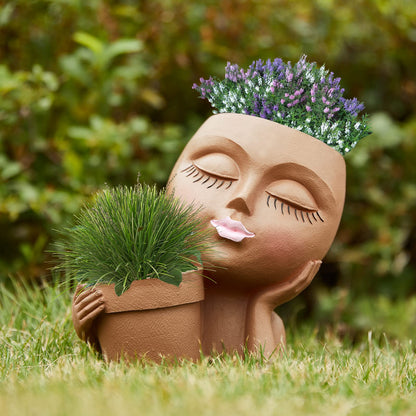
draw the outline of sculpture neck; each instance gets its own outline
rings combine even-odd
[[[202,311],[202,350],[206,356],[214,352],[226,352],[231,353],[236,352],[242,355],[246,351],[255,352],[260,348],[266,356],[272,355],[276,350],[285,344],[285,332],[283,322],[273,311],[275,303],[251,290],[231,288],[228,284],[223,284],[206,279],[204,283],[205,295]]]
[[[205,299],[203,303],[203,336],[202,345],[204,354],[210,354],[212,351],[221,352],[225,350],[230,353],[234,351],[243,352],[245,343],[246,331],[246,321],[247,307],[249,300],[249,294],[245,292],[240,292],[224,287],[207,279],[205,282]]]

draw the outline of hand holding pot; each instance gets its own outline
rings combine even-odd
[[[90,343],[95,346],[98,345],[96,336],[93,330],[93,324],[97,317],[105,310],[104,298],[102,292],[95,288],[85,289],[86,285],[78,285],[73,299],[72,308],[72,317],[75,330],[80,339]]]

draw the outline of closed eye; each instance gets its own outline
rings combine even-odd
[[[317,210],[311,210],[288,201],[279,198],[271,194],[267,194],[267,199],[266,203],[269,208],[273,208],[282,215],[286,215],[293,216],[297,221],[301,221],[304,223],[309,223],[313,225],[315,223],[324,222],[324,220],[320,214]]]
[[[198,183],[204,186],[208,189],[218,189],[222,188],[228,190],[236,179],[232,179],[224,177],[203,171],[202,169],[193,164],[191,164],[180,172],[183,173],[192,180],[193,183]]]

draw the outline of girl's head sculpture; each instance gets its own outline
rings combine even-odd
[[[342,155],[352,149],[359,139],[369,134],[364,117],[359,121],[355,119],[364,106],[355,99],[346,100],[339,85],[340,79],[302,58],[293,66],[278,59],[264,63],[260,61],[255,62],[245,71],[236,65],[227,64],[225,80],[201,79],[201,86],[194,85],[203,98],[207,98],[220,114],[214,115],[203,124],[187,145],[172,171],[169,189],[187,202],[203,206],[202,214],[213,228],[218,249],[206,259],[217,268],[214,279],[222,283],[244,287],[261,286],[283,281],[296,275],[309,260],[322,260],[330,247],[338,227],[343,209],[345,193],[345,164]]]
[[[201,213],[212,227],[216,242],[215,250],[205,259],[218,268],[213,279],[222,279],[221,283],[243,287],[260,286],[275,283],[291,277],[310,260],[322,259],[331,245],[340,221],[344,202],[345,188],[345,164],[341,155],[325,144],[303,133],[268,120],[242,114],[220,114],[211,117],[200,128],[185,148],[174,169],[171,186],[176,194],[189,203],[203,206]]]

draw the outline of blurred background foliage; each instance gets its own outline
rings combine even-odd
[[[412,336],[416,321],[416,74],[416,3],[412,0],[358,0],[350,3],[331,0],[221,0],[182,0],[13,0],[1,2],[0,16],[0,278],[41,279],[47,277],[51,259],[45,253],[57,230],[93,192],[105,184],[134,184],[139,171],[144,181],[163,186],[176,159],[186,142],[210,112],[209,104],[199,99],[190,86],[201,77],[222,76],[227,60],[245,66],[255,59],[280,58],[296,61],[302,54],[335,72],[351,97],[356,96],[366,104],[374,134],[363,140],[347,157],[348,187],[344,215],[337,238],[317,278],[305,293],[279,310],[284,318],[293,324],[309,318],[352,336],[370,328],[383,330],[394,336]]]

